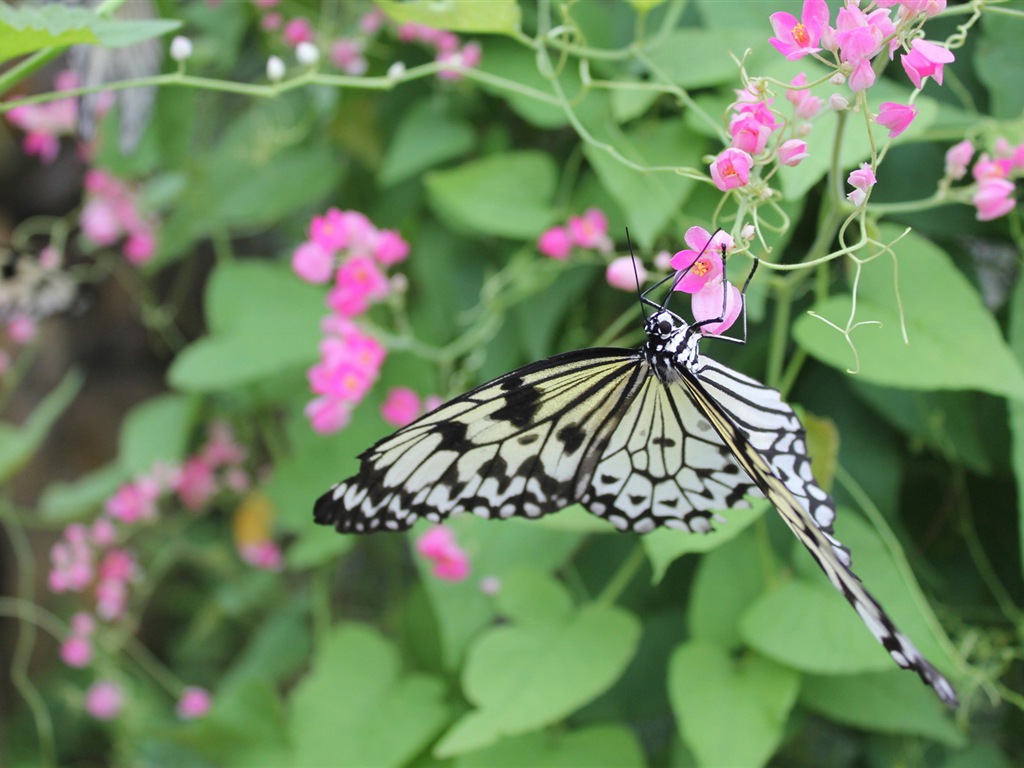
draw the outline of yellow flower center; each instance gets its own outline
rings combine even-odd
[[[798,23],[792,30],[792,37],[795,43],[801,46],[807,46],[811,40],[809,34],[803,23]]]

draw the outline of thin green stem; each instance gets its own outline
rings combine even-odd
[[[646,555],[642,544],[638,540],[627,557],[622,562],[607,583],[595,601],[599,605],[605,606],[613,604],[619,597],[635,576],[646,560]]]

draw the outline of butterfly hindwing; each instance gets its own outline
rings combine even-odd
[[[845,551],[828,532],[822,530],[807,508],[808,498],[815,498],[817,494],[805,493],[803,499],[777,474],[769,461],[735,423],[725,407],[705,390],[703,380],[686,370],[682,379],[701,409],[705,412],[717,431],[730,446],[737,460],[747,474],[753,478],[793,533],[807,549],[833,585],[848,601],[876,638],[900,667],[913,670],[950,706],[957,706],[957,696],[951,685],[895,625],[874,597],[866,590],[841,557]],[[804,487],[824,494],[811,477],[803,482]]]

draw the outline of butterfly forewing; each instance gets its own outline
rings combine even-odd
[[[537,516],[563,508],[578,499],[593,470],[594,458],[645,378],[643,361],[635,352],[595,349],[564,354],[517,370],[462,395],[376,444],[362,455],[360,473],[335,487],[316,502],[316,521],[333,525],[341,532],[406,529],[422,516],[435,521],[461,510],[487,517]]]

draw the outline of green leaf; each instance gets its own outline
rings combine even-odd
[[[610,725],[598,725],[568,732],[544,731],[530,733],[502,740],[487,748],[462,755],[452,761],[452,768],[522,768],[526,766],[542,766],[546,768],[627,768],[646,766],[643,753],[632,730],[624,726]]]
[[[892,259],[884,255],[864,266],[857,299],[856,321],[881,320],[883,326],[859,328],[851,333],[860,358],[859,376],[866,382],[906,389],[975,389],[1024,401],[1024,372],[1007,347],[994,317],[984,306],[978,294],[941,249],[912,232],[893,247],[898,256],[899,294],[903,306],[910,345],[902,343]],[[839,332],[807,314],[796,321],[793,334],[800,346],[823,362],[843,370],[852,368],[856,361]],[[814,306],[814,311],[842,328],[851,314],[851,295],[836,295]],[[878,237],[889,243],[903,230],[884,225]]]
[[[565,563],[578,546],[582,538],[580,534],[550,529],[527,520],[490,521],[467,515],[460,515],[445,522],[455,533],[461,546],[472,554],[472,564],[475,575],[495,577],[504,584],[511,575],[526,568],[542,573],[550,573]],[[416,561],[425,591],[437,620],[442,649],[442,661],[446,668],[455,669],[460,664],[468,646],[481,630],[493,622],[495,615],[494,601],[482,593],[476,577],[456,583],[439,580],[431,574],[431,565],[423,558],[417,556]],[[427,526],[418,524],[412,535],[416,538]]]
[[[213,764],[230,768],[271,768],[287,764],[287,736],[282,705],[274,686],[269,680],[247,679],[242,684],[225,686],[217,690],[211,711],[204,717],[190,724],[189,742]]]
[[[448,720],[450,712],[444,701],[444,687],[440,680],[423,674],[402,674],[399,656],[394,646],[368,627],[349,624],[334,629],[315,648],[312,670],[297,685],[291,698],[289,729],[294,750],[293,765],[385,768],[403,766],[429,743]]]
[[[317,359],[317,345],[320,339],[319,322],[324,313],[324,289],[299,280],[285,264],[250,261],[237,261],[219,264],[208,283],[204,302],[211,333],[189,345],[174,360],[168,374],[170,384],[184,391],[197,392],[223,391],[259,381],[292,368],[311,365]]]
[[[660,167],[660,170],[638,170],[626,165],[603,149],[589,144],[584,145],[584,153],[608,193],[619,205],[629,224],[631,233],[644,251],[651,250],[657,237],[677,213],[697,182],[674,173],[674,168],[697,168],[707,142],[688,128],[678,118],[642,124],[625,132],[613,144],[621,155],[644,168]]]
[[[177,464],[184,458],[187,452],[198,405],[197,401],[182,395],[168,394],[152,398],[135,407],[126,417],[122,425],[119,442],[119,463],[130,476],[142,475],[150,472],[156,463]]]
[[[737,536],[745,529],[763,515],[768,508],[767,501],[755,501],[752,509],[736,508],[716,512],[726,519],[727,523],[714,523],[715,529],[707,534],[687,533],[682,531],[660,528],[640,538],[653,571],[652,583],[656,584],[660,582],[668,568],[676,559],[690,553],[703,553],[716,549]]]
[[[411,23],[421,24],[435,28],[465,33],[485,33],[514,35],[520,31],[521,17],[519,5],[515,0],[488,0],[487,4],[475,0],[446,0],[440,3],[429,0],[399,2],[395,0],[376,0],[376,5],[398,24]]]
[[[836,722],[864,730],[890,734],[919,736],[939,742],[953,748],[963,748],[967,741],[950,718],[945,707],[936,700],[917,677],[896,670],[876,673],[864,673],[848,676],[806,676],[800,695],[800,701],[804,706]]]
[[[479,233],[521,239],[534,239],[552,220],[551,201],[555,190],[556,172],[554,162],[547,153],[527,150],[494,155],[472,161],[452,169],[432,172],[426,175],[425,183],[430,203],[436,212],[456,227]]]
[[[634,616],[617,607],[592,604],[559,616],[551,611],[548,616],[534,615],[529,622],[494,628],[483,633],[470,649],[463,675],[463,688],[466,696],[477,708],[458,721],[440,740],[435,750],[438,756],[452,756],[493,744],[503,737],[527,732],[562,719],[606,690],[621,674],[635,651],[640,635],[640,625]]]
[[[693,639],[714,643],[725,649],[737,648],[743,643],[739,626],[743,615],[749,607],[766,589],[764,562],[764,554],[754,530],[746,530],[727,545],[717,548],[702,559],[695,577],[688,609],[689,626]]]
[[[796,673],[760,656],[748,654],[737,661],[732,658],[728,650],[712,643],[692,641],[680,645],[672,655],[667,681],[672,708],[683,740],[697,758],[698,764],[710,766],[758,766],[766,763],[781,742],[789,713],[796,699],[800,680]]]
[[[43,519],[53,522],[67,522],[79,519],[93,512],[107,499],[112,496],[119,486],[128,479],[129,475],[118,461],[107,465],[84,475],[71,482],[54,482],[47,486],[40,499],[40,512]]]
[[[724,28],[719,30],[692,27],[677,29],[666,35],[660,36],[657,45],[650,48],[646,53],[668,81],[684,89],[694,89],[720,85],[731,85],[736,82],[737,66],[732,55],[742,56],[747,48],[757,51],[763,48],[767,30],[767,18],[765,18],[765,29],[747,28]],[[757,65],[748,60],[747,65],[757,70]]]
[[[472,127],[468,122],[451,116],[444,108],[444,103],[432,97],[425,97],[408,109],[396,130],[381,167],[379,181],[382,186],[389,186],[413,177],[427,169],[465,154],[471,150],[475,142],[475,135]]]
[[[65,375],[59,384],[39,403],[21,426],[16,426],[0,422],[0,482],[5,482],[21,467],[25,464],[40,446],[59,417],[75,398],[82,386],[83,378],[79,372],[73,370]]]
[[[26,4],[16,8],[0,4],[0,62],[46,48],[63,48],[78,44],[102,45],[107,48],[119,48],[135,44],[180,29],[182,22],[171,19],[158,19],[123,21],[113,18],[101,17],[92,11],[61,4],[41,5]]]

